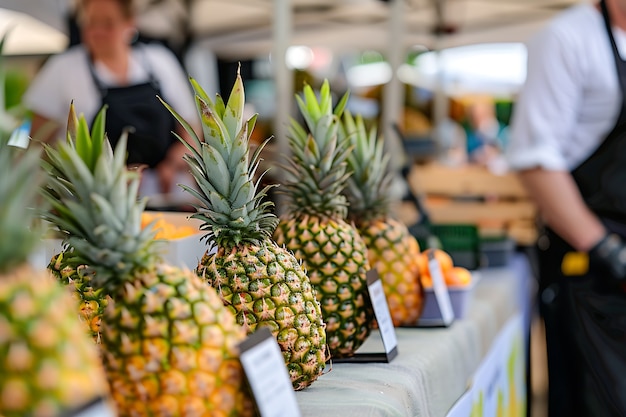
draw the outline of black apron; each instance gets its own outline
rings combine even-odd
[[[129,129],[127,153],[128,152],[127,165],[144,164],[152,169],[165,158],[169,148],[176,140],[172,132],[175,128],[176,122],[173,116],[157,98],[157,95],[163,98],[159,84],[148,65],[149,80],[143,83],[120,87],[110,87],[103,84],[96,75],[91,59],[89,59],[89,68],[94,82],[101,95],[101,106],[107,105],[106,123],[105,130],[112,146],[115,147],[123,131]]]
[[[574,276],[563,275],[562,266],[564,257],[575,250],[548,228],[538,240],[538,248],[540,267],[540,309],[545,321],[549,376],[549,417],[570,416],[626,416],[626,295],[622,289],[617,287],[592,264],[586,274]],[[607,228],[626,239],[626,106],[623,100],[618,119],[614,127],[596,151],[572,172],[583,198],[593,212],[599,216]],[[626,64],[619,55],[612,33],[606,5],[601,1],[602,12],[617,67],[622,98],[626,92]]]

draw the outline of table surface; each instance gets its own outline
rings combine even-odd
[[[518,257],[508,267],[484,269],[480,271],[480,278],[475,287],[466,317],[455,321],[449,328],[397,328],[398,356],[390,363],[338,363],[327,366],[326,373],[306,389],[295,394],[303,416],[379,417],[404,416],[418,417],[425,416],[444,416],[466,389],[469,380],[485,355],[498,332],[510,317],[524,309],[519,290],[524,287],[521,261]]]

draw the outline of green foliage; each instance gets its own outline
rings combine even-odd
[[[260,181],[264,173],[257,178],[256,171],[260,162],[260,154],[269,139],[262,143],[250,157],[250,140],[257,118],[256,114],[244,122],[245,93],[242,80],[239,72],[227,103],[218,95],[213,101],[194,79],[189,79],[194,91],[197,108],[202,125],[203,141],[199,139],[191,126],[165,102],[163,103],[182,125],[192,139],[192,143],[187,143],[183,138],[178,138],[187,148],[189,152],[184,158],[197,185],[197,189],[184,185],[180,185],[184,190],[198,199],[201,203],[195,206],[197,211],[192,217],[202,220],[205,224],[200,228],[208,233],[202,237],[211,245],[215,244],[221,247],[233,247],[245,242],[256,244],[271,237],[279,221],[271,211],[272,201],[263,201],[272,185],[259,189]]]
[[[34,216],[33,208],[37,205],[38,190],[37,186],[41,179],[41,173],[39,169],[39,153],[33,149],[25,150],[8,146],[8,135],[0,133],[0,267],[0,271],[5,272],[18,265],[24,263],[39,241],[39,234],[32,230],[35,226],[33,222]]]
[[[90,131],[84,117],[77,118],[72,104],[68,120],[67,141],[56,146],[45,146],[47,159],[43,164],[47,174],[47,181],[41,192],[52,205],[53,211],[43,211],[42,217],[54,224],[66,237],[66,241],[74,250],[69,261],[72,266],[84,264],[94,268],[98,287],[105,285],[118,285],[120,281],[131,276],[135,270],[148,267],[157,259],[154,238],[155,233],[151,228],[141,229],[141,216],[147,200],[137,201],[140,178],[139,173],[126,169],[126,152],[127,136],[122,134],[114,153],[104,132],[106,108],[101,109]]]

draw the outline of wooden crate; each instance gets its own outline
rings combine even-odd
[[[431,163],[423,165],[414,165],[409,175],[409,185],[414,194],[421,196],[432,223],[467,223],[476,224],[479,228],[481,235],[491,235],[506,234],[515,239],[520,245],[531,245],[536,240],[535,218],[537,214],[536,206],[531,200],[517,177],[511,173],[496,175],[484,167],[472,165],[457,168],[447,167],[437,163]],[[412,211],[406,203],[397,209],[401,219],[410,224],[420,215]]]
[[[409,176],[409,182],[413,190],[420,194],[428,196],[467,197],[478,197],[507,199],[527,199],[528,195],[517,177],[512,172],[501,175],[496,175],[484,167],[476,165],[468,165],[461,167],[448,167],[435,162],[422,165],[414,165]]]

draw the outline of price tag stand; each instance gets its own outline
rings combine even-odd
[[[395,330],[390,313],[383,287],[377,271],[373,269],[367,272],[368,296],[366,302],[371,303],[379,329],[384,348],[384,352],[361,352],[357,351],[352,357],[331,359],[335,363],[369,363],[373,362],[386,363],[390,362],[398,355],[397,340]]]
[[[433,317],[425,318],[420,318],[416,327],[449,327],[453,322],[455,317],[448,291],[439,262],[434,256],[434,254],[431,250],[428,255],[428,266],[433,285],[433,289],[435,297],[437,314]]]
[[[240,350],[240,359],[261,417],[300,417],[301,414],[283,356],[276,340],[267,327],[260,327],[245,340],[239,344]]]
[[[112,406],[105,398],[99,397],[86,404],[75,409],[71,410],[62,413],[57,417],[116,417],[117,415]]]

